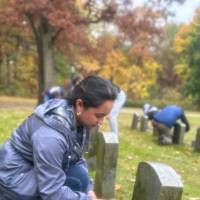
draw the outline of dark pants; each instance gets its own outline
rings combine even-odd
[[[89,178],[87,169],[81,165],[74,165],[68,170],[66,174],[67,174],[66,185],[66,186],[70,187],[73,191],[78,191],[86,193],[88,188],[89,182]]]
[[[66,173],[67,176],[65,185],[72,189],[74,191],[78,191],[86,193],[88,188],[89,182],[89,178],[88,173],[86,168],[85,168],[81,165],[73,165]],[[18,195],[17,193],[13,192],[6,188],[0,185],[0,200],[41,200],[41,198],[37,198],[37,199],[29,197]]]
[[[163,124],[153,120],[152,123],[154,130],[155,128],[157,133],[158,131],[158,138],[159,144],[164,145],[168,145],[173,143],[173,134],[171,129]]]

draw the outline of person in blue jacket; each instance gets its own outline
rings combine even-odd
[[[80,82],[74,89],[66,99],[52,99],[43,104],[39,105],[31,115],[17,128],[13,132],[10,140],[6,141],[0,149],[0,200],[87,200],[96,199],[92,186],[92,182],[88,174],[87,167],[85,161],[82,157],[82,152],[87,129],[101,124],[105,116],[107,116],[111,109],[116,96],[116,92],[111,83],[103,78],[96,76],[89,76]]]
[[[152,120],[152,125],[158,130],[159,136],[159,143],[163,145],[173,144],[173,137],[172,128],[176,123],[176,121],[180,119],[185,125],[186,127],[186,131],[189,131],[190,127],[189,122],[182,108],[178,106],[174,105],[168,105],[162,109],[157,111],[148,112],[147,114],[150,120]]]

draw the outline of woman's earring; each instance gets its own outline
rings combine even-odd
[[[81,115],[81,112],[78,112],[76,113],[78,117],[79,116]]]

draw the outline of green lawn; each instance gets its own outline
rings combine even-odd
[[[188,116],[191,126],[190,132],[185,135],[184,141],[184,145],[159,146],[157,143],[157,139],[152,135],[151,130],[145,133],[141,133],[135,130],[131,130],[130,126],[132,118],[132,114],[134,111],[141,112],[140,110],[136,109],[124,109],[121,113],[119,118],[120,126],[120,135],[119,156],[117,174],[117,183],[120,189],[116,191],[117,197],[118,200],[131,199],[133,190],[138,163],[142,161],[156,161],[165,163],[169,165],[175,169],[177,173],[181,175],[184,185],[183,200],[200,200],[200,183],[199,179],[200,171],[200,153],[194,152],[191,146],[191,142],[195,137],[196,133],[196,129],[200,124],[200,113],[186,112],[187,117]]]
[[[120,138],[118,167],[117,170],[117,179],[116,183],[118,187],[116,192],[117,200],[127,200],[131,199],[132,194],[133,190],[133,186],[135,181],[135,176],[137,168],[139,162],[144,161],[156,161],[165,163],[169,165],[175,169],[178,174],[180,174],[184,183],[184,187],[183,200],[200,200],[200,183],[199,179],[200,173],[200,153],[194,152],[191,147],[191,142],[195,137],[196,132],[196,128],[200,125],[200,113],[196,112],[186,112],[187,115],[191,124],[191,128],[190,132],[186,134],[185,139],[184,145],[160,146],[157,144],[157,140],[152,135],[150,131],[146,133],[141,133],[137,131],[130,129],[130,126],[132,118],[132,114],[136,109],[130,109],[124,108],[119,117]],[[19,108],[0,108],[0,142],[2,142],[9,138],[12,130],[14,128],[27,116],[32,112],[32,108]],[[136,112],[140,112],[139,108]]]
[[[20,108],[21,109],[13,108],[9,108],[3,109],[5,108],[0,108],[0,141],[1,143],[7,139],[9,138],[13,128],[17,128],[15,127],[20,124],[30,113],[31,115],[32,109],[28,109]]]

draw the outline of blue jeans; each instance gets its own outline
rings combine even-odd
[[[74,191],[78,191],[86,193],[87,191],[90,180],[88,175],[88,171],[84,166],[80,165],[74,165],[69,168],[69,169],[66,173],[67,176],[65,185],[69,187]]]

